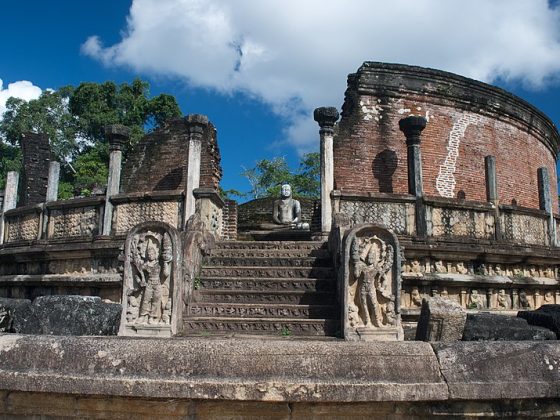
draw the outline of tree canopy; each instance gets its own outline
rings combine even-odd
[[[246,177],[251,186],[251,191],[247,194],[253,198],[260,198],[274,196],[279,196],[281,184],[286,182],[291,185],[294,196],[298,197],[317,198],[320,196],[320,157],[319,153],[309,153],[302,156],[297,171],[292,171],[289,167],[284,157],[278,157],[271,159],[265,159],[258,161],[255,167],[243,171],[242,175]]]
[[[17,98],[9,98],[6,104],[6,111],[0,123],[0,187],[4,184],[7,171],[21,169],[20,141],[22,134],[29,131],[45,133],[49,137],[52,150],[57,160],[61,162],[61,181],[59,198],[67,198],[76,194],[86,194],[94,188],[104,186],[107,178],[108,149],[104,135],[104,126],[110,124],[123,124],[131,129],[130,143],[125,148],[134,144],[148,131],[160,126],[165,120],[180,116],[181,112],[175,99],[172,95],[163,94],[150,98],[149,93],[149,83],[136,78],[131,84],[125,83],[118,85],[113,82],[95,83],[81,83],[78,87],[66,86],[55,91],[47,90],[43,91],[39,98],[28,102]]]

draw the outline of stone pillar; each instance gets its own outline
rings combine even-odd
[[[334,126],[339,117],[338,110],[334,107],[321,107],[314,110],[314,118],[318,123],[320,127],[320,147],[321,169],[321,232],[323,236],[327,236],[331,229],[332,221],[332,210],[331,193],[334,188],[334,169],[333,144]]]
[[[542,167],[537,170],[539,198],[540,209],[545,211],[548,217],[548,224],[549,242],[550,246],[557,246],[556,235],[556,225],[550,189],[550,183],[548,170],[546,167]]]
[[[60,169],[60,163],[55,161],[51,161],[49,165],[48,179],[46,199],[47,202],[52,201],[57,201],[59,183]]]
[[[427,234],[426,209],[423,200],[422,164],[420,147],[421,139],[421,134],[426,126],[427,120],[421,116],[410,116],[399,120],[399,129],[405,133],[407,149],[408,179],[409,194],[416,196],[416,228],[418,236],[425,237]]]
[[[117,124],[115,125],[109,125],[105,127],[105,134],[108,140],[110,153],[108,182],[107,185],[103,226],[102,231],[103,235],[111,235],[112,226],[113,206],[111,202],[111,197],[119,193],[121,172],[122,150],[122,146],[130,138],[130,128]]]
[[[5,225],[4,216],[4,212],[16,208],[17,204],[18,189],[19,179],[19,173],[14,171],[7,172],[7,176],[4,194],[4,199],[1,218],[0,221],[0,244],[4,244],[4,229]]]
[[[500,215],[499,204],[499,199],[497,183],[496,166],[496,157],[489,155],[485,157],[485,167],[486,189],[487,201],[494,206],[494,215],[495,237],[496,240],[502,240],[502,232]]]
[[[185,192],[185,201],[183,222],[183,226],[186,226],[187,221],[195,212],[196,197],[194,196],[193,191],[200,187],[201,154],[203,134],[208,125],[208,119],[205,115],[195,114],[190,114],[186,119],[188,126],[189,139],[188,150],[187,182]]]

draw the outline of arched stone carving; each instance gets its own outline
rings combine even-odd
[[[125,243],[123,293],[122,297],[123,313],[121,321],[120,335],[136,335],[165,336],[176,335],[180,300],[179,300],[181,285],[182,255],[179,237],[176,229],[163,222],[147,222],[136,225],[129,233]]]
[[[401,256],[398,241],[395,235],[385,228],[372,224],[366,224],[355,227],[346,234],[344,239],[343,294],[343,318],[344,338],[351,340],[363,340],[367,341],[386,340],[403,340],[400,310],[401,280],[400,274],[401,268]]]

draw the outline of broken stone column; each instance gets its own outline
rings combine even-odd
[[[334,126],[339,117],[338,110],[334,107],[321,107],[314,110],[314,118],[318,123],[320,127],[320,145],[321,167],[321,228],[322,234],[326,236],[331,231],[332,217],[332,204],[330,195],[334,188],[334,169],[333,144]]]
[[[460,341],[462,337],[467,316],[466,312],[459,303],[440,297],[431,297],[422,301],[422,307],[416,332],[416,341]]]
[[[4,213],[9,210],[16,208],[17,204],[17,200],[19,179],[19,173],[14,171],[8,171],[7,176],[6,183],[4,193],[4,198],[1,218],[0,221],[0,244],[4,244],[4,230],[5,226]]]
[[[110,125],[105,127],[105,134],[108,139],[109,143],[110,156],[108,181],[107,185],[105,206],[103,226],[103,235],[110,235],[112,227],[113,206],[111,202],[111,197],[119,193],[121,171],[122,151],[122,146],[130,138],[130,129],[120,124]]]
[[[422,168],[421,152],[420,148],[421,138],[421,134],[426,126],[427,122],[426,118],[419,116],[410,116],[399,120],[399,129],[405,134],[407,149],[408,179],[408,184],[409,194],[416,196],[416,227],[418,236],[427,236],[426,209],[423,200],[423,191]]]
[[[552,246],[557,246],[556,235],[556,226],[550,189],[550,184],[548,170],[546,167],[542,167],[537,170],[539,198],[540,209],[545,211],[548,217],[548,224],[549,244]]]
[[[49,165],[48,180],[46,198],[46,202],[52,201],[57,201],[59,183],[60,169],[60,163],[56,161],[52,161]]]
[[[487,201],[494,206],[494,216],[495,236],[496,240],[502,240],[502,235],[501,222],[499,210],[499,201],[496,170],[496,157],[489,155],[485,157],[485,167],[486,189]]]
[[[47,134],[26,132],[21,135],[22,161],[21,192],[21,205],[25,206],[29,205],[33,205],[45,202],[48,186],[49,164],[53,159]]]
[[[188,126],[189,137],[188,152],[187,180],[185,192],[185,206],[183,222],[184,227],[189,218],[195,213],[196,207],[196,199],[193,193],[195,189],[199,188],[200,184],[201,154],[203,134],[208,125],[208,120],[207,116],[199,114],[190,114],[186,119]]]

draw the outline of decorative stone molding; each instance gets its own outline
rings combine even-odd
[[[168,224],[161,222],[144,222],[132,228],[127,237],[125,245],[125,260],[122,302],[123,312],[119,335],[128,335],[167,336],[176,335],[182,285],[182,261],[181,244],[177,230]]]
[[[345,339],[370,341],[381,340],[403,340],[400,312],[400,290],[401,286],[400,267],[401,254],[397,237],[391,232],[379,226],[372,224],[365,224],[354,228],[346,234],[343,243],[344,258],[343,263],[343,303],[342,322]]]

